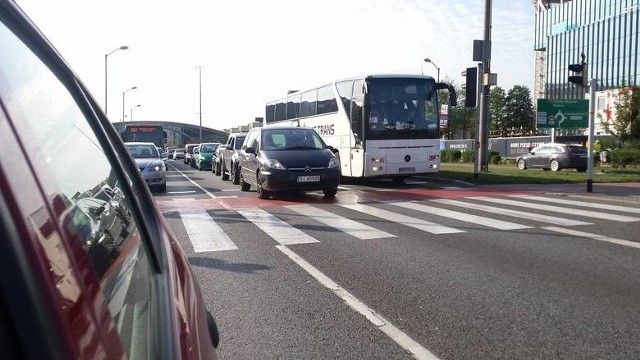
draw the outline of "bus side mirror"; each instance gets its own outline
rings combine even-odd
[[[452,84],[439,82],[440,83],[436,83],[436,88],[437,90],[441,90],[445,89],[449,91],[449,102],[450,106],[457,106],[457,95],[455,89]]]

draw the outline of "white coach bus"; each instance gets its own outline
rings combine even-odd
[[[439,172],[440,162],[440,148],[438,100],[438,89],[449,90],[449,102],[453,107],[456,102],[455,91],[450,84],[436,82],[432,77],[419,75],[370,75],[357,78],[344,79],[305,91],[296,91],[283,98],[267,103],[264,121],[265,125],[279,123],[310,127],[315,129],[328,145],[332,146],[340,160],[341,176],[359,178],[390,178],[400,183],[409,176]]]

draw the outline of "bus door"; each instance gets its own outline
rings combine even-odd
[[[353,90],[351,98],[351,109],[350,113],[351,125],[353,136],[350,137],[351,144],[349,158],[349,174],[346,176],[361,177],[364,175],[364,158],[365,154],[364,143],[364,113],[363,111],[365,99],[364,92],[364,80],[354,80]]]

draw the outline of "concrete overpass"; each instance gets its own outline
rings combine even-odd
[[[178,122],[164,121],[144,120],[142,121],[138,121],[116,122],[112,123],[116,130],[121,134],[124,130],[124,125],[161,125],[165,132],[166,146],[170,146],[175,147],[190,143],[199,143],[200,126]],[[202,142],[211,142],[226,143],[228,136],[228,132],[205,127],[203,125],[202,130]]]

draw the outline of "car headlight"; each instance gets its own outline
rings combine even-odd
[[[331,158],[327,166],[327,168],[334,168],[338,167],[338,162],[336,158]]]
[[[265,162],[265,166],[266,166],[269,168],[281,170],[286,170],[286,169],[278,160],[274,159],[269,159]]]

